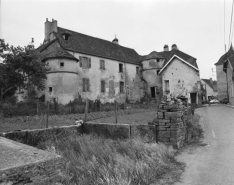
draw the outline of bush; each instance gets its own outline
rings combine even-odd
[[[200,140],[203,136],[203,129],[202,129],[200,124],[199,123],[200,116],[196,114],[194,115],[189,115],[187,122],[187,126],[188,142],[199,142]]]
[[[117,185],[121,184],[126,185],[136,184],[147,185],[158,182],[161,177],[166,173],[169,173],[173,168],[172,166],[178,165],[174,158],[174,153],[172,148],[168,148],[164,145],[160,144],[146,144],[140,141],[134,140],[124,140],[126,141],[105,139],[89,135],[85,135],[81,137],[71,136],[62,140],[57,140],[48,142],[41,145],[51,151],[52,150],[63,156],[65,159],[65,165],[64,184],[74,184],[85,185],[89,184],[106,185]]]

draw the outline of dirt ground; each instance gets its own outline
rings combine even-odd
[[[118,123],[129,124],[148,124],[148,122],[152,122],[154,118],[156,115],[156,111],[154,110],[149,110],[149,112],[139,113],[126,115],[118,116]],[[112,117],[108,117],[95,120],[92,120],[92,122],[101,123],[115,123],[115,118],[114,116]]]

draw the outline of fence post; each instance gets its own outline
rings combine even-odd
[[[47,101],[47,105],[46,118],[46,128],[48,128],[48,124],[49,126],[48,121],[49,107],[49,101]]]
[[[159,132],[158,125],[155,125],[155,135],[156,143],[158,143],[158,138]]]
[[[39,115],[39,102],[37,102],[37,115]]]
[[[117,103],[115,99],[115,123],[117,124],[118,123],[117,114]]]
[[[86,100],[85,113],[84,122],[87,122],[88,110],[89,104],[89,100],[87,98]]]

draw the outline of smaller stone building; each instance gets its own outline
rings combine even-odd
[[[226,60],[233,55],[234,55],[234,51],[232,45],[231,46],[228,51],[228,52],[225,53],[225,54],[221,56],[217,63],[215,63],[216,69],[217,83],[218,95],[218,99],[219,101],[225,98],[228,98],[227,83],[227,76],[225,72],[223,70],[223,65]]]
[[[211,77],[210,79],[201,79],[201,83],[202,83],[204,88],[206,92],[206,100],[210,100],[214,98],[218,99],[217,98],[218,96],[217,85],[217,81],[213,81]]]
[[[226,73],[227,79],[228,97],[229,103],[232,105],[234,105],[234,55],[233,55],[230,57],[224,62],[223,67],[223,71]]]

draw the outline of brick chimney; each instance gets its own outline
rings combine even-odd
[[[53,19],[52,18],[52,22],[48,21],[48,19],[47,17],[45,24],[45,35],[44,40],[45,42],[49,41],[50,35],[50,33],[55,32],[57,32],[57,21]]]
[[[164,45],[164,51],[169,51],[169,49],[168,45]]]

